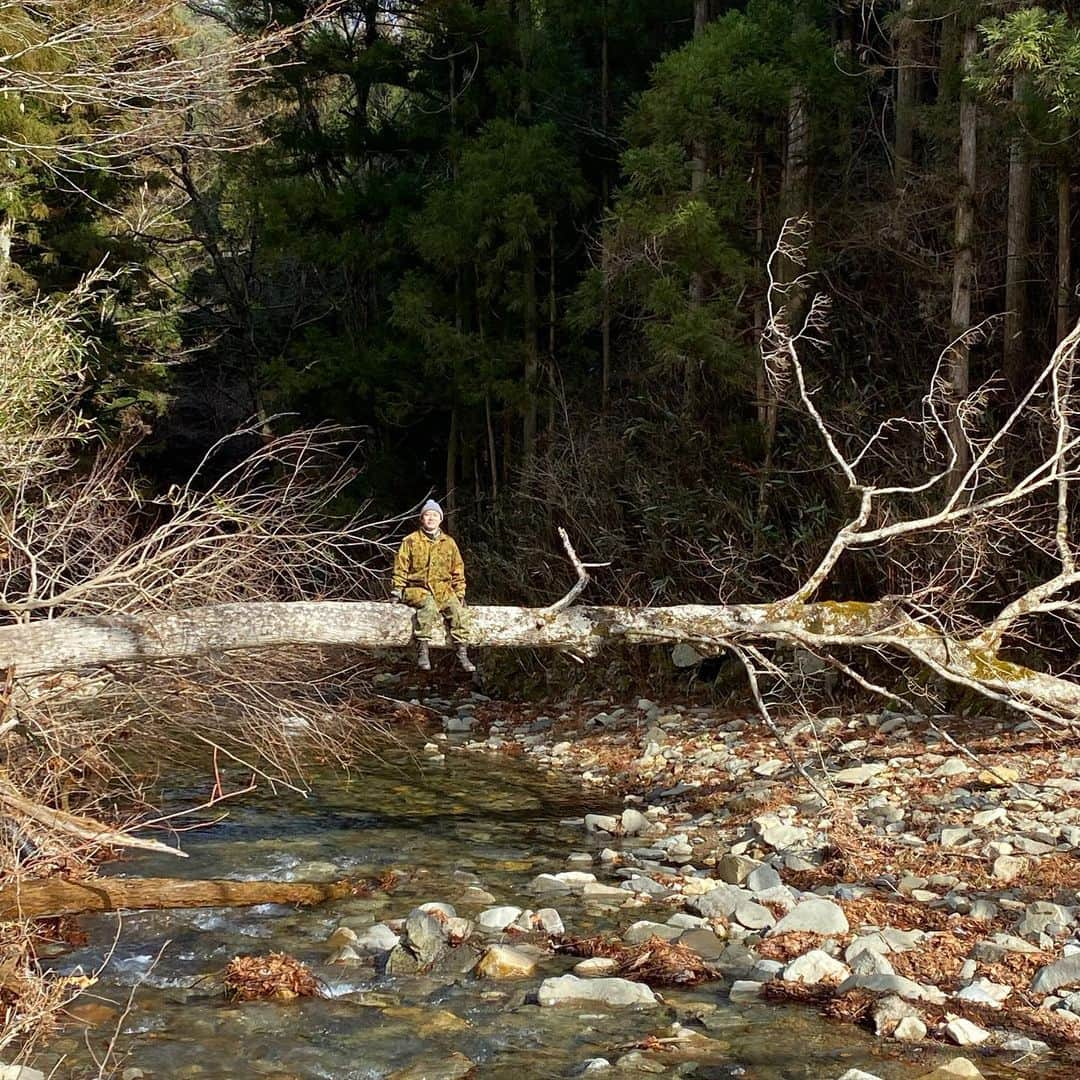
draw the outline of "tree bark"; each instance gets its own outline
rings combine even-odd
[[[1060,342],[1069,332],[1073,323],[1072,314],[1071,197],[1071,170],[1063,165],[1058,168],[1057,184],[1058,224],[1057,247],[1057,286],[1056,341]]]
[[[912,167],[914,143],[914,116],[918,85],[916,59],[919,24],[911,18],[916,0],[900,0],[900,17],[896,27],[896,89],[895,112],[894,171],[895,184],[898,189],[902,187]]]
[[[320,883],[218,880],[188,880],[168,878],[99,878],[82,882],[52,878],[9,885],[0,890],[0,919],[36,918],[106,911],[238,906],[252,906],[262,904],[311,905],[355,895],[354,886],[347,882]]]
[[[704,138],[695,140],[692,147],[691,172],[691,196],[695,199],[701,198],[704,191],[707,174],[708,147]],[[703,34],[709,20],[709,0],[695,0],[694,9],[694,36],[698,37]],[[705,289],[703,274],[696,270],[691,273],[689,296],[691,305],[698,308],[703,302]]]
[[[966,87],[961,90],[960,119],[959,185],[956,200],[952,301],[950,323],[950,340],[955,342],[949,354],[947,375],[950,391],[949,435],[956,453],[956,459],[952,474],[955,483],[965,474],[970,463],[969,447],[957,408],[969,393],[969,347],[967,341],[961,338],[971,326],[972,289],[974,268],[974,250],[975,192],[977,160],[977,107],[973,94]],[[962,44],[962,68],[967,71],[976,54],[978,44],[977,31],[973,26],[964,29]]]
[[[730,644],[770,641],[813,649],[866,649],[909,656],[941,677],[1000,698],[1017,707],[1036,701],[1041,714],[1080,720],[1080,684],[997,659],[998,642],[987,635],[958,640],[901,612],[892,602],[783,602],[763,604],[699,605],[647,608],[573,606],[558,610],[501,606],[472,608],[472,641],[479,646],[547,648],[594,656],[607,643],[692,643],[718,652]],[[17,678],[124,663],[145,663],[240,649],[258,649],[307,644],[379,649],[409,646],[413,636],[413,612],[403,605],[375,602],[304,601],[228,604],[171,612],[105,617],[64,618],[0,627],[0,667],[12,668]],[[444,627],[436,628],[433,645],[450,646]]]
[[[538,342],[539,316],[537,293],[536,252],[530,247],[526,253],[523,271],[524,303],[524,382],[525,396],[522,408],[523,432],[522,461],[527,464],[532,458],[535,448],[538,412],[537,400],[539,375],[539,346]]]
[[[610,200],[609,179],[607,166],[605,161],[601,181],[601,263],[602,285],[601,344],[601,409],[606,412],[609,404],[611,373],[611,343],[610,244],[604,220]],[[601,76],[601,128],[604,144],[604,155],[608,153],[608,135],[610,108],[609,43],[607,0],[602,1]]]
[[[1022,389],[1025,376],[1026,301],[1032,169],[1026,135],[1019,129],[1010,145],[1007,222],[1007,252],[1005,288],[1004,367],[1006,377],[1017,393]],[[1026,94],[1027,76],[1019,72],[1013,78],[1013,101],[1017,111],[1015,119],[1019,124],[1021,104]]]

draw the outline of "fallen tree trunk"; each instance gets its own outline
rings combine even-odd
[[[538,609],[494,606],[473,608],[472,641],[482,647],[524,647],[561,650],[592,657],[607,643],[691,643],[711,652],[769,642],[798,646],[823,654],[835,649],[867,649],[913,658],[940,677],[1032,715],[1054,720],[1080,720],[1080,683],[999,659],[1000,634],[993,623],[976,638],[949,638],[933,622],[916,619],[892,602],[809,602],[790,600],[766,604],[693,605],[647,608],[596,606]],[[411,610],[392,603],[304,601],[228,604],[170,612],[52,619],[0,628],[0,667],[11,668],[19,678],[118,664],[160,661],[233,650],[276,648],[305,644],[376,649],[409,645],[414,631]],[[438,629],[433,644],[449,645],[444,629]]]
[[[330,883],[216,880],[187,880],[167,878],[100,878],[82,882],[52,878],[6,886],[0,890],[0,919],[37,918],[107,911],[236,906],[253,906],[261,904],[311,905],[355,895],[355,885],[345,881]]]

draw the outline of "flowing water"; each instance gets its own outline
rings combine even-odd
[[[57,1077],[97,1076],[94,1059],[117,1031],[112,1067],[149,1077],[408,1078],[433,1080],[460,1075],[461,1054],[477,1064],[473,1076],[496,1080],[571,1076],[593,1056],[616,1060],[648,1035],[665,1037],[676,1019],[711,1040],[685,1049],[644,1055],[668,1076],[743,1077],[752,1080],[830,1080],[857,1066],[888,1080],[915,1077],[951,1055],[939,1048],[908,1052],[906,1060],[856,1028],[823,1020],[808,1008],[730,1004],[720,984],[664,993],[664,1009],[541,1008],[529,1000],[543,976],[567,972],[575,959],[554,955],[532,979],[493,982],[471,976],[389,977],[370,969],[327,964],[329,934],[343,923],[357,930],[385,918],[402,917],[421,901],[442,901],[473,917],[488,904],[463,903],[464,890],[476,882],[503,904],[558,907],[571,935],[621,927],[638,918],[667,918],[665,909],[618,913],[569,897],[537,900],[526,889],[533,875],[565,869],[568,853],[599,848],[579,827],[561,821],[601,807],[602,800],[516,762],[450,752],[443,763],[422,760],[398,749],[370,762],[358,778],[317,775],[307,799],[288,791],[258,793],[228,807],[226,819],[182,838],[188,861],[141,854],[110,869],[130,876],[299,880],[375,877],[391,867],[402,872],[401,884],[391,894],[349,899],[304,910],[281,907],[181,910],[83,918],[90,944],[53,960],[54,968],[68,974],[104,970],[78,1010],[98,1024],[87,1031],[69,1027],[53,1040],[41,1067],[58,1063]],[[329,996],[286,1003],[229,1004],[222,995],[220,973],[234,955],[286,951],[311,964]],[[207,788],[193,784],[164,791],[164,804],[171,809],[199,803]],[[988,1075],[1016,1075],[980,1065]]]

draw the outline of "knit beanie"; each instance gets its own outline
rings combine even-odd
[[[438,513],[441,522],[445,515],[439,503],[433,499],[428,499],[423,505],[420,511],[420,517],[429,510],[433,510]]]

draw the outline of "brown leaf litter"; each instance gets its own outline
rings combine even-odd
[[[615,960],[618,966],[612,974],[646,983],[652,986],[686,986],[714,979],[718,977],[705,963],[700,956],[688,947],[653,936],[646,941],[635,945],[627,945],[615,939],[596,934],[591,937],[570,939],[559,946],[562,951],[585,958],[603,957]]]
[[[235,957],[229,962],[224,975],[224,987],[226,996],[232,1001],[272,1000],[287,1001],[302,997],[322,997],[318,981],[305,964],[285,953],[272,953],[267,956],[242,955]]]

